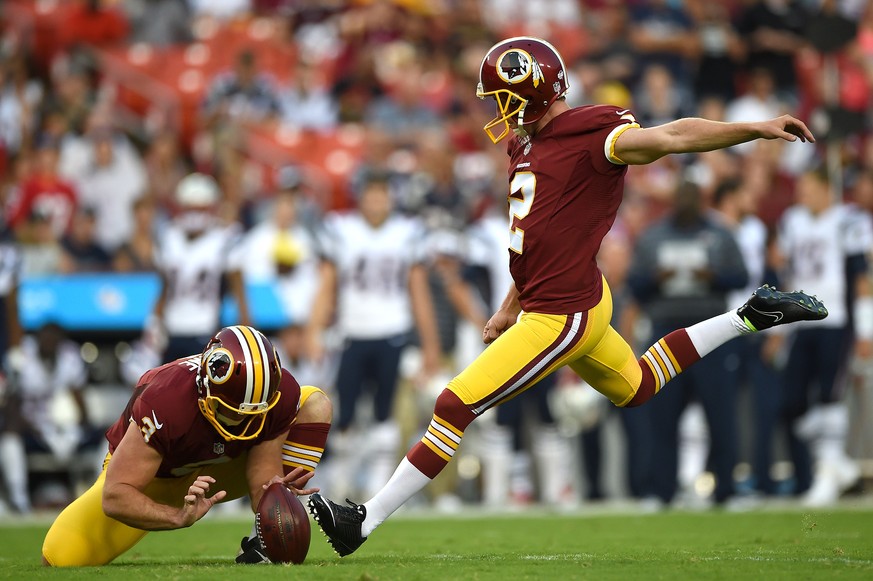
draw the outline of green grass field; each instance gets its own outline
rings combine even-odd
[[[306,563],[296,566],[243,566],[232,564],[237,546],[251,521],[227,517],[207,519],[186,530],[150,534],[128,553],[104,568],[48,570],[39,566],[39,549],[49,522],[27,523],[4,522],[0,527],[0,579],[263,579],[438,580],[647,579],[873,579],[873,510],[867,507],[817,513],[801,511],[730,513],[713,512],[699,513],[677,512],[643,515],[548,515],[544,513],[500,516],[476,514],[453,518],[400,515],[387,523],[355,554],[340,560],[330,549],[314,522],[312,543]]]

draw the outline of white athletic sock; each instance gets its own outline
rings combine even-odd
[[[10,501],[16,510],[25,513],[30,511],[30,501],[28,491],[28,478],[26,454],[22,438],[17,433],[5,433],[0,436],[0,462],[2,462],[5,481],[10,497]]]
[[[745,324],[734,310],[720,315],[716,316],[686,328],[687,334],[701,358],[733,338],[753,332]]]
[[[505,507],[509,497],[509,484],[512,450],[512,435],[509,428],[495,424],[483,426],[481,431],[483,452],[481,457],[483,484],[483,501],[487,506]]]
[[[431,479],[420,471],[404,457],[390,479],[380,491],[370,500],[364,503],[367,512],[365,520],[362,526],[362,536],[367,537],[385,520],[414,495],[430,483]]]
[[[541,501],[552,506],[561,504],[572,485],[569,467],[572,463],[571,450],[568,442],[565,437],[561,435],[556,427],[548,425],[542,425],[533,435]]]

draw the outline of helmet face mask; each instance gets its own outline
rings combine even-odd
[[[256,438],[264,427],[267,412],[276,405],[281,394],[278,389],[281,378],[281,368],[278,356],[270,341],[260,332],[248,326],[225,327],[209,341],[201,356],[197,380],[199,410],[225,440],[250,440]]]
[[[479,98],[493,97],[497,104],[497,116],[483,127],[492,142],[497,143],[509,134],[510,130],[525,132],[524,126],[533,124],[540,120],[554,102],[565,95],[568,89],[565,67],[562,58],[555,48],[547,42],[533,37],[516,37],[499,42],[487,52],[480,67],[480,77],[476,93]]]

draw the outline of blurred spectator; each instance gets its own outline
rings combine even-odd
[[[305,59],[299,59],[289,86],[281,92],[282,122],[295,128],[310,129],[317,131],[329,131],[336,127],[338,120],[338,106],[330,93],[324,73],[323,68],[316,63]]]
[[[203,103],[202,114],[206,126],[210,127],[228,122],[244,123],[249,122],[259,122],[277,117],[281,112],[281,105],[277,87],[268,75],[259,71],[255,53],[249,50],[243,50],[237,54],[233,70],[219,75],[213,81],[208,89]]]
[[[247,232],[243,241],[245,258],[243,272],[245,279],[252,282],[269,282],[275,284],[289,324],[296,325],[305,325],[311,312],[318,281],[318,264],[316,246],[312,232],[300,220],[299,207],[302,203],[300,169],[287,165],[278,171],[279,189],[272,197],[269,207],[268,217]]]
[[[40,219],[48,220],[53,234],[57,239],[69,229],[72,217],[79,203],[79,198],[73,185],[61,177],[58,172],[59,151],[57,142],[46,138],[39,143],[32,174],[22,183],[16,199],[10,200],[9,225],[18,232],[24,223],[38,214]]]
[[[591,14],[590,32],[591,36],[590,62],[597,65],[604,80],[615,82],[628,86],[634,83],[638,74],[636,49],[631,45],[629,23],[630,19],[628,6],[622,2],[612,2]],[[591,102],[589,86],[583,82],[585,93],[589,98],[586,102]],[[610,99],[609,103],[619,105]],[[575,86],[572,92],[577,92]]]
[[[7,489],[13,506],[18,512],[27,513],[30,509],[28,478],[27,453],[51,453],[62,466],[82,470],[73,464],[81,461],[73,456],[78,451],[88,447],[96,447],[101,439],[101,431],[92,426],[84,400],[83,392],[87,381],[87,371],[76,344],[66,338],[64,331],[56,324],[46,323],[33,335],[24,336],[21,348],[27,364],[22,366],[18,378],[18,391],[7,405],[11,404],[13,412],[8,414],[11,426],[0,435],[0,460],[3,466]],[[78,417],[73,420],[57,418],[52,412],[52,405],[56,397],[67,394],[73,397]]]
[[[845,405],[846,371],[853,348],[868,354],[873,352],[873,294],[868,277],[867,255],[873,245],[873,229],[869,215],[837,200],[826,171],[819,169],[806,172],[797,183],[797,204],[783,213],[779,233],[779,247],[786,260],[785,278],[789,286],[806,289],[817,294],[828,307],[828,317],[818,322],[804,324],[793,332],[784,378],[786,391],[785,412],[789,425],[801,440],[792,440],[791,450],[798,493],[806,493],[804,499],[809,506],[825,506],[833,504],[844,490],[856,483],[860,473],[857,464],[847,456],[848,410]],[[855,309],[856,337],[852,336],[851,326],[853,309]],[[815,462],[814,473],[810,473],[809,452]]]
[[[85,132],[88,119],[97,103],[97,94],[84,64],[68,56],[56,58],[52,66],[50,87],[43,102],[42,114],[44,126],[51,121],[51,128],[45,127],[50,135],[63,137],[69,133],[80,135]]]
[[[806,25],[806,15],[800,0],[754,0],[743,7],[737,19],[737,28],[748,48],[746,67],[749,71],[762,68],[770,72],[776,92],[780,99],[792,102],[796,100],[795,88],[796,80],[795,55],[804,43],[802,33]]]
[[[0,55],[0,149],[4,150],[7,156],[14,156],[21,150],[29,146],[35,132],[36,114],[43,97],[43,88],[40,82],[30,76],[25,56],[21,54],[4,59]]]
[[[140,42],[152,45],[159,46],[187,43],[192,40],[191,23],[191,14],[186,0],[123,0],[123,6],[131,25],[130,42]]]
[[[652,0],[648,2],[637,3],[630,8],[631,22],[629,39],[638,56],[641,71],[654,63],[665,67],[680,88],[687,89],[691,84],[690,58],[695,56],[697,48],[690,18],[682,5],[666,0]]]
[[[386,93],[373,99],[365,110],[365,121],[390,135],[394,140],[406,143],[415,143],[418,132],[431,128],[437,128],[441,123],[436,111],[423,100],[423,93],[425,88],[422,65],[413,48],[405,43],[396,43],[390,50],[386,49],[385,57],[391,61],[389,66],[394,70],[383,73],[390,84],[387,88]]]
[[[81,206],[74,215],[70,230],[61,240],[63,255],[60,268],[63,273],[96,272],[109,271],[111,263],[111,256],[97,240],[98,224],[95,210],[87,206]]]
[[[63,260],[63,249],[60,243],[60,238],[55,234],[50,217],[39,209],[35,209],[16,233],[20,246],[22,257],[22,277],[26,278],[61,273]]]
[[[725,121],[729,122],[744,121],[749,122],[772,118],[779,115],[783,112],[783,105],[776,96],[774,79],[770,70],[763,67],[757,67],[750,70],[747,76],[746,92],[728,103],[725,112]],[[755,144],[747,143],[733,147],[741,153],[747,154],[754,150]]]
[[[738,71],[745,56],[745,47],[739,35],[732,25],[728,6],[724,3],[703,1],[696,4],[699,8],[695,25],[695,29],[700,47],[700,55],[696,62],[696,68],[694,76],[694,92],[698,98],[715,97],[725,101],[733,99],[737,93]]]
[[[62,149],[62,166],[68,171],[66,175],[76,183],[80,202],[93,210],[96,221],[95,239],[108,252],[113,252],[123,243],[129,240],[133,229],[133,204],[143,195],[146,185],[146,175],[144,166],[138,152],[130,144],[126,137],[106,127],[97,126],[91,128],[88,134],[75,149],[72,141],[67,141],[67,147]]]
[[[116,272],[148,272],[157,270],[155,259],[158,244],[155,236],[156,230],[156,204],[150,196],[144,196],[135,201],[133,207],[133,232],[129,239],[120,246],[116,251],[113,258],[113,267]]]
[[[117,2],[106,0],[73,0],[73,5],[65,16],[64,25],[61,31],[60,46],[67,49],[80,45],[98,46],[102,47],[112,45],[123,41],[128,35],[128,24],[124,13],[116,6]]]
[[[181,180],[175,195],[179,213],[161,237],[157,262],[161,279],[161,291],[145,330],[146,334],[164,337],[163,341],[156,339],[152,343],[159,346],[165,342],[163,360],[167,362],[202,351],[202,347],[220,327],[220,315],[225,289],[235,297],[238,310],[238,318],[234,323],[249,324],[250,318],[242,277],[241,231],[239,224],[223,225],[216,214],[220,199],[220,191],[212,176],[194,173]]]
[[[157,209],[165,214],[171,210],[175,191],[180,180],[190,172],[190,167],[180,146],[179,136],[171,131],[164,131],[153,137],[148,146],[145,155],[145,166],[148,183],[147,189],[157,205]]]
[[[440,347],[424,261],[424,233],[420,221],[395,214],[386,176],[370,175],[359,195],[357,210],[347,213],[334,213],[326,218],[321,248],[323,253],[319,283],[307,330],[308,355],[317,363],[323,361],[326,353],[324,333],[333,319],[344,343],[337,373],[338,415],[330,446],[336,472],[333,479],[337,486],[347,486],[359,480],[367,491],[378,490],[388,479],[393,470],[401,442],[399,428],[392,417],[401,354],[417,329],[423,357],[422,381],[436,373],[440,366]],[[373,395],[372,425],[366,429],[369,444],[366,456],[362,454],[359,437],[352,429],[356,416],[360,417],[359,402],[367,391]]]
[[[213,18],[223,20],[229,20],[244,17],[251,13],[252,5],[252,0],[187,0],[189,7],[195,18]]]
[[[546,34],[548,25],[572,25],[580,23],[580,3],[572,0],[480,0],[480,9],[487,25],[496,30],[502,30],[508,27],[526,24],[541,34]]]
[[[749,281],[741,253],[730,232],[707,216],[699,188],[690,182],[682,182],[675,194],[675,207],[670,215],[648,228],[639,238],[628,279],[631,289],[652,322],[651,336],[657,338],[676,328],[710,317],[727,310],[726,297],[729,291],[744,287]],[[679,430],[679,417],[690,401],[697,400],[703,405],[710,431],[711,447],[709,456],[716,479],[714,502],[724,504],[734,493],[733,471],[738,458],[737,386],[732,384],[727,373],[732,365],[730,345],[718,348],[674,379],[679,381],[650,401],[652,422],[652,492],[664,503],[671,503],[677,491]]]
[[[663,124],[672,120],[689,115],[691,103],[687,90],[675,82],[669,69],[661,64],[654,64],[645,68],[642,72],[642,78],[634,97],[634,109],[639,117],[640,123],[644,126],[651,126]]]

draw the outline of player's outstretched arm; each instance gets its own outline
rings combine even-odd
[[[182,507],[159,504],[144,494],[143,490],[153,481],[162,461],[161,455],[144,441],[143,433],[135,423],[131,422],[125,435],[115,450],[108,467],[103,492],[103,509],[106,515],[132,527],[144,530],[167,530],[187,527],[203,517],[214,504],[222,500],[227,493],[223,490],[207,497],[211,485],[216,481],[210,476],[199,476],[190,486],[182,502]]]
[[[616,157],[628,164],[637,165],[650,163],[668,154],[706,152],[724,148],[758,139],[781,139],[792,142],[797,140],[814,142],[815,138],[805,123],[789,115],[785,115],[760,122],[741,122],[727,123],[698,118],[685,118],[650,128],[632,128],[625,131],[617,138],[614,151]]]

